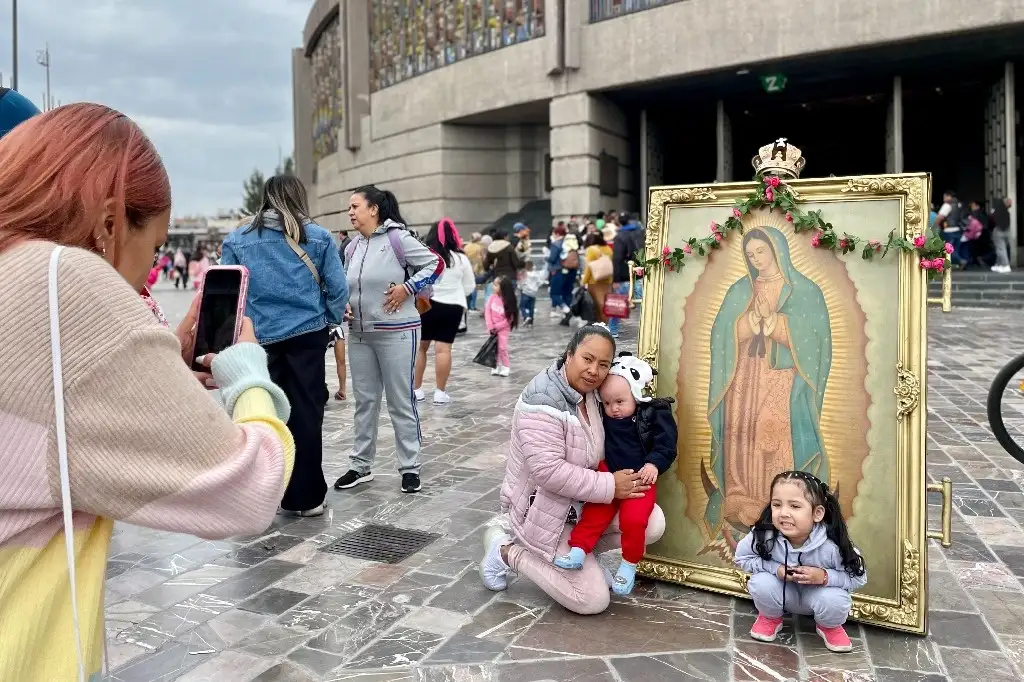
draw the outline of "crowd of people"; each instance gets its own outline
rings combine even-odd
[[[323,515],[328,487],[323,468],[323,421],[327,400],[325,355],[333,342],[343,400],[349,372],[355,401],[351,466],[333,485],[345,491],[374,480],[380,410],[386,405],[395,437],[401,492],[422,490],[420,415],[429,352],[434,353],[434,404],[448,405],[452,344],[477,308],[497,342],[496,382],[511,376],[512,331],[533,325],[540,289],[548,285],[552,318],[571,328],[565,351],[527,384],[516,405],[498,515],[486,534],[480,574],[487,589],[504,591],[514,570],[576,614],[600,613],[609,605],[609,593],[630,594],[643,550],[666,530],[653,486],[673,463],[677,434],[669,401],[649,397],[653,368],[637,358],[615,352],[622,312],[611,301],[626,295],[645,238],[634,215],[614,212],[555,224],[539,264],[532,261],[529,226],[472,237],[465,245],[451,219],[437,219],[422,242],[410,231],[393,193],[369,184],[353,191],[348,203],[349,229],[340,244],[311,218],[304,185],[292,175],[268,178],[259,210],[226,238],[217,257],[220,264],[244,266],[250,272],[245,311],[236,343],[216,354],[190,358],[199,313],[198,298],[173,332],[148,291],[154,273],[194,282],[185,253],[164,251],[171,211],[170,179],[153,144],[130,118],[103,105],[82,103],[28,117],[0,141],[0,268],[8,279],[0,309],[0,466],[6,474],[0,490],[0,678],[23,680],[89,679],[100,674],[103,654],[103,584],[114,521],[214,539],[263,532],[277,513],[305,517]],[[850,608],[850,592],[866,584],[865,564],[848,533],[833,491],[809,473],[779,472],[759,520],[736,549],[736,565],[752,575],[749,590],[759,614],[750,636],[774,641],[786,612],[811,614],[828,649],[847,652],[853,646],[842,627]],[[622,559],[615,575],[602,569],[593,552],[621,547]],[[936,229],[951,230],[956,209],[943,207]],[[200,247],[190,261],[213,258]]]
[[[1010,240],[1012,199],[1008,197],[993,199],[986,209],[980,201],[973,200],[965,207],[953,190],[947,190],[943,196],[943,203],[937,212],[932,206],[929,223],[953,249],[951,256],[952,263],[960,269],[966,269],[972,267],[987,268],[996,273],[1006,274],[1011,272],[1010,259]]]

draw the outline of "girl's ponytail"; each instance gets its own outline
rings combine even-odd
[[[865,569],[863,558],[852,542],[846,523],[843,517],[838,499],[825,483],[819,482],[821,489],[822,501],[825,511],[825,515],[822,521],[825,527],[827,536],[839,549],[845,571],[852,577],[858,577],[864,575]]]

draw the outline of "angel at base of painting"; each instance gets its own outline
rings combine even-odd
[[[711,540],[700,553],[714,552],[729,560],[739,540],[751,529],[770,500],[770,485],[776,474],[789,470],[802,470],[829,481],[829,463],[824,451],[819,422],[832,355],[832,343],[828,312],[821,289],[793,266],[786,237],[774,227],[760,227],[745,232],[743,246],[747,275],[730,285],[713,324],[711,335],[711,371],[708,412],[712,435],[711,453],[701,463],[701,478],[708,500],[703,520]]]

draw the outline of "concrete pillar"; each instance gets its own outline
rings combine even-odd
[[[717,158],[715,182],[733,182],[733,151],[731,129],[731,124],[723,100],[718,100],[717,105],[716,128],[716,148]]]
[[[547,75],[555,75],[563,72],[566,64],[565,45],[566,32],[565,27],[565,0],[544,0],[545,43],[546,41],[545,62]]]
[[[1011,266],[1018,266],[1018,248],[1017,219],[1019,212],[1017,190],[1017,153],[1016,130],[1017,112],[1015,92],[1015,71],[1013,62],[1006,62],[1004,70],[1005,96],[1004,100],[1005,112],[1004,119],[1006,128],[1005,137],[1006,151],[1005,155],[1006,171],[1006,196],[1012,200],[1013,204],[1010,210],[1010,252]]]
[[[311,63],[301,47],[292,50],[293,99],[293,157],[297,176],[307,187],[311,203],[315,200],[313,157],[313,92]]]
[[[362,118],[370,114],[370,87],[369,4],[365,2],[345,2],[341,4],[342,14],[342,49],[343,53],[344,95],[343,140],[346,147],[352,150],[360,148],[362,136]]]
[[[641,143],[640,159],[641,187],[641,195],[639,198],[639,210],[644,224],[646,224],[647,206],[650,185],[649,178],[649,154],[648,145],[650,140],[648,132],[648,127],[650,124],[647,108],[641,111],[640,129]]]
[[[893,88],[888,111],[887,132],[887,173],[904,173],[903,122],[902,80],[900,76],[895,76],[893,80]]]
[[[552,161],[552,212],[555,220],[612,209],[636,211],[637,206],[636,198],[632,195],[631,175],[634,161],[631,157],[627,119],[619,107],[604,98],[583,92],[552,99],[549,110],[550,142]],[[601,194],[601,163],[602,157],[617,170],[617,192],[613,195]]]

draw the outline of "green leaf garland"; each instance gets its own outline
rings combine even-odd
[[[812,247],[827,249],[844,255],[858,251],[864,260],[884,257],[892,249],[918,253],[920,269],[926,270],[930,278],[938,276],[949,266],[949,255],[953,249],[939,235],[930,230],[912,240],[896,236],[895,231],[890,232],[886,241],[869,240],[844,232],[840,235],[831,223],[824,219],[820,211],[804,211],[797,208],[797,199],[791,188],[777,176],[765,176],[756,190],[734,204],[731,215],[723,223],[711,222],[708,236],[701,238],[691,237],[680,247],[671,248],[666,246],[658,257],[648,259],[639,265],[634,264],[637,277],[648,277],[656,267],[666,267],[670,272],[684,267],[686,259],[696,256],[704,257],[720,247],[726,236],[733,232],[744,233],[742,217],[755,210],[764,208],[784,214],[796,233],[811,233]]]

